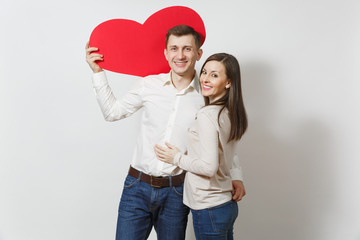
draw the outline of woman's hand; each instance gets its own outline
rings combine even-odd
[[[157,158],[162,161],[171,164],[173,164],[175,155],[180,151],[177,147],[165,142],[165,145],[168,147],[163,147],[157,144],[154,146],[154,150]]]
[[[243,182],[239,180],[233,180],[232,183],[233,188],[232,195],[233,195],[232,199],[237,202],[241,200],[246,194],[245,188]]]

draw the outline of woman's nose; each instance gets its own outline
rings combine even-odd
[[[205,82],[205,83],[209,82],[209,80],[208,75],[204,75],[206,76],[203,76],[203,82]]]

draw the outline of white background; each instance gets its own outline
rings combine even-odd
[[[249,121],[249,128],[238,149],[246,180],[247,195],[239,204],[239,215],[235,227],[235,240],[360,240],[360,155],[359,151],[360,133],[360,97],[358,93],[360,85],[360,2],[356,0],[306,0],[160,1],[123,1],[117,0],[89,1],[1,0],[0,18],[0,240],[114,240],[118,202],[136,138],[139,115],[114,123],[105,122],[95,100],[91,83],[91,72],[85,61],[84,48],[91,32],[101,22],[115,18],[128,18],[142,23],[153,13],[165,7],[179,5],[191,7],[200,14],[206,25],[207,39],[203,48],[205,53],[197,68],[201,66],[206,57],[215,52],[230,52],[238,58],[242,68],[243,90]],[[125,92],[136,78],[109,72],[110,82],[117,96]],[[186,239],[194,239],[190,221]],[[153,232],[150,239],[157,239]]]

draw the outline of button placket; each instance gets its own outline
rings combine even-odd
[[[175,100],[173,105],[171,109],[171,113],[170,113],[166,128],[165,135],[163,143],[168,142],[170,141],[173,130],[174,125],[176,117],[178,107],[181,95],[177,94],[173,97],[175,97]],[[164,162],[160,161],[158,161],[158,168],[160,172],[164,168],[166,164]]]

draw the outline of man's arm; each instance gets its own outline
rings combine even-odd
[[[98,102],[101,109],[104,117],[106,121],[114,121],[122,119],[127,117],[131,115],[135,112],[142,107],[142,100],[141,95],[143,88],[143,79],[141,79],[135,84],[131,90],[127,93],[119,100],[117,100],[110,87],[107,80],[106,75],[102,68],[98,65],[96,61],[102,61],[104,57],[100,54],[94,53],[93,52],[99,50],[94,47],[89,47],[88,42],[86,45],[86,60],[93,72],[93,85]]]

